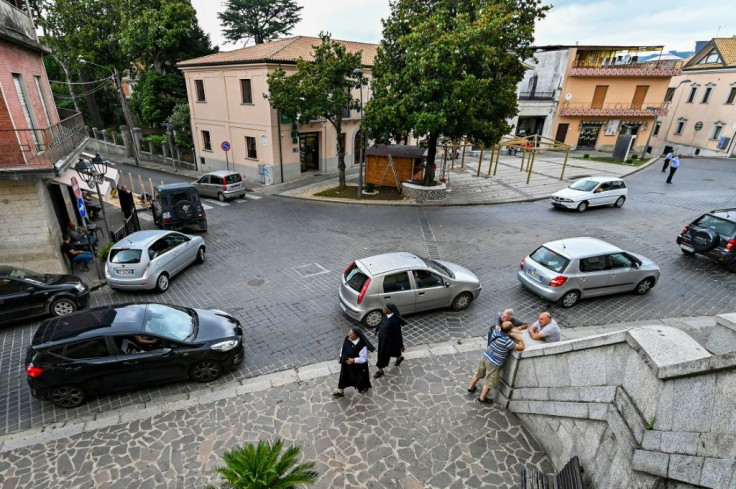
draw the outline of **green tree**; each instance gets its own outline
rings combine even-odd
[[[148,127],[155,127],[168,120],[176,105],[186,100],[185,83],[181,74],[174,72],[161,75],[153,70],[141,73],[137,76],[135,88],[130,100],[130,106],[138,115],[140,122]]]
[[[541,0],[395,0],[391,5],[391,14],[383,23],[383,35],[373,69],[372,96],[365,109],[364,122],[368,135],[379,142],[399,140],[410,132],[416,137],[427,137],[428,157],[424,185],[435,185],[434,164],[438,139],[442,136],[456,139],[466,137],[474,143],[494,144],[511,130],[507,120],[517,113],[516,85],[523,78],[524,70],[521,60],[531,56],[535,21],[544,17],[549,7],[541,6]]]
[[[178,145],[189,148],[194,147],[191,126],[190,109],[188,103],[184,102],[175,106],[170,117],[169,121],[173,126],[174,134]]]
[[[222,489],[284,489],[297,487],[301,485],[311,485],[315,483],[319,475],[314,469],[315,463],[298,464],[299,448],[291,445],[282,455],[283,443],[282,439],[272,443],[260,440],[255,448],[252,443],[225,453],[223,457],[226,465],[215,468],[224,481],[218,487]],[[218,486],[208,486],[208,489],[214,489]]]
[[[256,44],[261,44],[276,39],[281,35],[288,35],[301,18],[299,13],[303,7],[298,5],[295,0],[228,0],[225,4],[225,11],[217,13],[223,27],[222,35],[232,43],[243,41],[247,43],[251,38]]]
[[[339,187],[345,187],[345,138],[342,132],[343,111],[348,108],[360,110],[360,101],[352,96],[351,89],[357,85],[352,71],[361,66],[362,52],[349,53],[343,44],[332,40],[329,33],[320,33],[321,44],[313,47],[314,61],[310,62],[301,58],[297,60],[296,72],[289,76],[280,66],[268,76],[269,94],[264,96],[268,99],[273,107],[280,110],[282,114],[303,124],[321,117],[330,122],[336,131],[339,178]]]

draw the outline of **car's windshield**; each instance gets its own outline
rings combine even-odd
[[[568,259],[543,246],[533,252],[530,256],[535,262],[549,269],[559,273],[565,269],[569,263]]]
[[[47,277],[42,274],[25,269],[21,268],[13,268],[9,275],[11,277],[28,280],[39,283],[45,283]]]
[[[598,184],[598,182],[591,180],[578,180],[568,187],[573,190],[586,191],[592,191]]]
[[[428,258],[420,257],[425,263],[428,267],[433,269],[446,276],[453,278],[455,278],[453,272],[439,262],[433,260]]]
[[[195,336],[195,332],[198,325],[198,318],[196,314],[193,310],[181,308],[160,304],[148,304],[144,320],[144,328],[145,332],[179,341]]]
[[[115,249],[113,248],[110,252],[109,258],[110,262],[116,264],[133,264],[140,263],[142,253],[142,249],[131,249],[127,248]]]

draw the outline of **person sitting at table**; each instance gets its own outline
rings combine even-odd
[[[69,221],[67,228],[67,233],[73,241],[74,245],[89,248],[96,248],[99,242],[98,238],[94,235],[89,234],[86,228],[76,225],[73,221]]]
[[[88,211],[90,218],[96,219],[99,213],[102,209],[100,205],[93,202],[89,194],[85,192],[83,193],[83,197],[85,204],[85,206]]]
[[[77,250],[72,243],[70,235],[64,233],[63,239],[63,243],[61,248],[63,253],[69,258],[70,262],[83,262],[83,271],[89,271],[89,264],[92,259],[92,254],[88,251]]]

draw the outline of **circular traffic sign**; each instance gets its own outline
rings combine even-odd
[[[226,152],[230,150],[230,143],[227,141],[223,141],[221,145],[222,150]]]
[[[79,213],[81,218],[86,218],[87,213],[85,203],[83,198],[79,197],[77,199],[77,205]]]
[[[77,177],[71,177],[70,182],[72,185],[73,190],[74,194],[78,199],[82,197],[78,182],[76,178]]]

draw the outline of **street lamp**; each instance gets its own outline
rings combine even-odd
[[[360,93],[360,133],[361,137],[360,146],[358,194],[358,199],[362,199],[363,185],[363,175],[365,151],[365,135],[363,127],[363,73],[360,68],[356,68],[352,73],[359,79],[358,86]]]
[[[133,127],[133,120],[123,92],[117,68],[110,69],[109,67],[97,64],[84,59],[79,59],[80,63],[96,66],[107,70],[111,73],[116,89],[128,130],[129,136],[133,149],[133,155],[136,165],[140,167],[140,162],[137,145],[132,131]]]
[[[109,238],[112,239],[109,222],[106,213],[105,206],[100,189],[99,184],[104,181],[104,176],[107,171],[107,160],[103,159],[98,153],[93,157],[91,162],[80,158],[74,168],[85,183],[89,186],[94,183],[103,215],[107,233]]]

